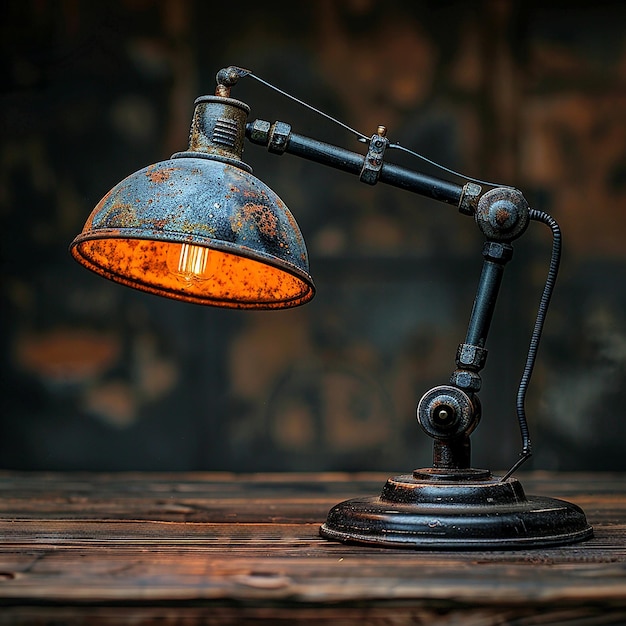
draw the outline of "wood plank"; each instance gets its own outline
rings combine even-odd
[[[151,619],[153,608],[188,609],[189,623],[227,623],[236,614],[257,624],[266,610],[267,623],[294,623],[295,616],[303,623],[341,623],[339,619],[382,620],[381,606],[392,607],[400,623],[437,623],[442,616],[464,615],[461,623],[500,624],[503,615],[516,615],[520,624],[535,624],[538,609],[548,621],[572,612],[586,624],[601,623],[596,619],[622,619],[626,611],[626,477],[618,475],[570,475],[532,474],[523,478],[527,492],[562,497],[583,505],[595,530],[594,538],[581,544],[558,548],[512,551],[434,552],[348,546],[319,538],[318,529],[329,508],[341,499],[380,491],[386,475],[270,475],[246,476],[198,474],[188,475],[69,475],[0,473],[0,606],[0,625],[5,614],[19,620],[28,614],[36,624],[42,605],[56,613],[61,622],[66,610],[76,618],[72,623],[113,623],[128,609],[128,619]],[[222,621],[207,622],[204,604],[221,610]],[[251,606],[248,618],[238,609]]]
[[[467,608],[447,611],[438,606],[417,608],[391,604],[384,607],[353,607],[349,606],[293,608],[287,607],[251,607],[246,605],[234,607],[217,606],[205,607],[51,607],[5,607],[0,615],[0,625],[23,626],[49,626],[53,624],[71,624],[75,626],[119,626],[123,624],[164,625],[240,626],[264,624],[276,626],[318,626],[323,623],[338,626],[447,626],[454,624],[465,626],[501,626],[508,623],[517,626],[545,626],[549,624],[579,626],[623,626],[626,622],[626,612],[607,615],[593,608],[573,610],[555,608],[538,614],[534,609],[520,607],[515,609],[497,608],[491,610]]]

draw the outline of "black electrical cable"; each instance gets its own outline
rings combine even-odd
[[[547,312],[557,278],[561,255],[561,233],[559,225],[551,216],[544,212],[531,209],[529,214],[531,220],[542,222],[551,228],[553,237],[551,260],[530,343],[525,366],[520,382],[518,390],[516,408],[522,443],[522,449],[520,457],[507,473],[502,477],[501,481],[506,481],[532,454],[532,449],[525,409],[525,402],[527,390],[532,374]]]

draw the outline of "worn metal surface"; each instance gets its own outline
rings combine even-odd
[[[128,177],[112,189],[95,208],[80,235],[72,242],[71,251],[74,257],[88,268],[113,280],[149,292],[201,303],[240,307],[270,308],[300,304],[309,300],[314,292],[304,240],[292,215],[279,197],[268,187],[247,172],[224,162],[203,158],[184,157],[168,160],[145,168]],[[209,294],[175,293],[164,285],[167,269],[162,261],[158,269],[158,248],[145,242],[189,244],[203,246],[243,259],[251,259],[277,271],[269,286],[247,285],[249,292],[241,302],[237,301],[237,293],[229,292],[213,297]],[[99,242],[114,245],[121,241],[128,249],[121,254],[125,257],[135,253],[135,258],[118,258],[112,246],[109,251],[96,253],[94,248]]]
[[[204,96],[196,99],[188,151],[174,154],[170,160],[151,165],[131,175],[114,187],[98,204],[70,248],[75,259],[88,268],[112,280],[144,291],[190,302],[237,308],[283,308],[303,304],[313,297],[314,291],[305,244],[297,223],[281,199],[267,186],[251,174],[251,168],[241,160],[249,107],[243,102],[222,96]]]
[[[390,163],[386,163],[381,161],[377,181],[385,183],[430,198],[458,206],[463,193],[463,186]],[[277,152],[284,152],[349,173],[360,176],[365,164],[366,157],[358,153],[290,131],[285,147]],[[256,120],[246,125],[246,135],[252,143],[269,147],[272,125],[263,120]]]
[[[520,482],[512,477],[504,481],[489,474],[482,478],[455,479],[452,471],[447,481],[444,475],[425,478],[419,475],[403,475],[388,480],[380,497],[361,497],[342,502],[333,507],[320,531],[323,537],[348,543],[420,549],[485,549],[490,550],[511,549],[570,544],[590,538],[593,532],[583,512],[577,505],[553,498],[526,496]]]
[[[418,405],[417,412],[418,421],[423,430],[431,437],[444,440],[453,439],[472,432],[476,426],[480,415],[479,407],[475,403],[473,396],[458,388],[448,385],[442,385],[429,390],[421,399]]]
[[[488,239],[501,242],[510,242],[522,235],[529,224],[529,206],[521,192],[512,188],[503,187],[490,190],[480,197],[475,215],[476,223]]]
[[[241,161],[245,136],[245,126],[250,107],[246,104],[236,99],[214,96],[203,96],[196,99],[189,140],[189,151],[200,153],[232,163],[249,171],[252,169]],[[175,156],[181,156],[186,153],[179,153]]]

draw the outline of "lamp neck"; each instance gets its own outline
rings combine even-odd
[[[172,158],[192,157],[199,158],[206,158],[225,162],[250,172],[252,168],[242,161],[242,157],[247,119],[250,109],[245,103],[231,98],[219,96],[202,96],[195,101],[195,108],[190,131],[188,151],[174,154]]]

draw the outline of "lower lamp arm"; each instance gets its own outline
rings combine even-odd
[[[522,194],[515,189],[505,187],[495,188],[483,194],[480,186],[470,182],[463,186],[392,164],[383,162],[383,155],[389,144],[384,127],[380,127],[369,142],[368,154],[364,155],[304,136],[293,133],[289,124],[282,122],[271,123],[263,120],[257,120],[246,125],[246,137],[253,143],[264,146],[274,154],[288,153],[359,176],[361,181],[371,185],[382,182],[449,204],[456,205],[462,213],[474,216],[476,223],[487,239],[483,249],[484,261],[465,340],[457,350],[456,367],[448,384],[431,389],[420,400],[417,411],[418,421],[427,434],[434,439],[434,456],[432,472],[445,474],[471,472],[469,436],[480,420],[480,403],[477,394],[481,386],[480,370],[484,367],[487,354],[485,346],[506,263],[511,259],[513,250],[510,242],[522,235],[529,223],[529,207]]]

